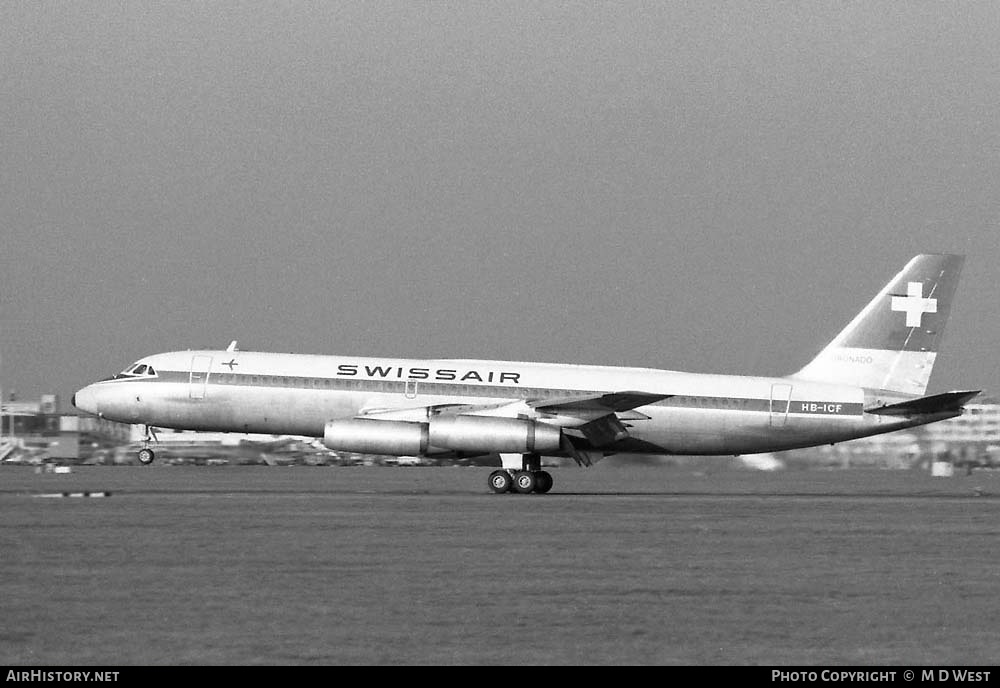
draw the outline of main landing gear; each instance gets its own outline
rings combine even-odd
[[[491,492],[498,493],[512,492],[522,494],[538,493],[543,494],[550,491],[554,482],[550,473],[541,469],[541,462],[539,454],[512,455],[501,453],[501,459],[504,467],[491,473],[488,482]]]
[[[138,461],[143,465],[149,465],[155,460],[155,453],[149,448],[150,440],[158,442],[155,432],[150,426],[146,426],[146,434],[143,442],[143,446],[137,454]]]

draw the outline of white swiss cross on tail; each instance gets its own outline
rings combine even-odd
[[[922,283],[910,281],[908,284],[906,297],[898,296],[893,296],[891,302],[891,311],[901,311],[906,313],[906,327],[920,327],[923,313],[937,313],[937,300],[933,298],[923,298],[922,293]]]
[[[920,254],[911,259],[877,294],[868,304],[820,353],[793,376],[804,380],[851,385],[874,390],[884,390],[915,396],[925,394],[954,296],[963,261],[963,256],[951,254]],[[934,320],[930,324],[925,313]]]

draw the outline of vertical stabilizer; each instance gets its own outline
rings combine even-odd
[[[923,396],[927,387],[949,313],[964,257],[950,254],[922,254],[913,258],[818,356],[792,376],[800,379],[838,383]]]

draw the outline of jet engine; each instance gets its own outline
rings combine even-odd
[[[403,456],[427,455],[428,451],[451,451],[467,453],[547,453],[559,451],[562,431],[557,427],[529,420],[480,416],[458,415],[433,418],[428,422],[413,422],[365,418],[334,420],[326,423],[323,444],[332,450]]]
[[[332,450],[372,454],[384,454],[398,456],[416,456],[425,454],[428,446],[428,423],[367,419],[345,419],[331,421],[325,424],[323,444]]]
[[[466,452],[503,453],[542,453],[559,451],[562,431],[557,427],[528,420],[484,416],[456,415],[432,419],[429,424],[429,438],[431,446]]]

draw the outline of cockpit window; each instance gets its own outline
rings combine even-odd
[[[128,367],[117,376],[115,377],[152,377],[156,375],[155,370],[147,364],[138,363]]]

